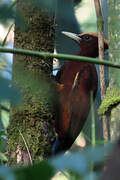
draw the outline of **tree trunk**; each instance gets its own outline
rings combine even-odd
[[[20,88],[23,98],[22,103],[16,107],[12,107],[10,121],[10,125],[8,129],[8,152],[11,162],[9,163],[14,164],[18,163],[27,164],[32,163],[32,160],[40,160],[49,156],[51,147],[51,142],[55,135],[54,126],[54,104],[53,99],[55,95],[55,91],[54,86],[50,79],[50,75],[52,72],[52,60],[48,60],[31,56],[24,56],[14,55],[13,72],[13,79]],[[48,12],[46,7],[42,6],[41,10],[34,2],[28,0],[17,0],[16,8],[18,13],[23,17],[26,26],[21,29],[17,26],[15,28],[15,33],[14,44],[15,48],[21,48],[25,49],[41,51],[52,52],[54,51],[54,17],[50,11]]]
[[[120,133],[120,103],[119,105],[120,99],[120,69],[110,68],[110,78],[109,93],[110,93],[108,97],[109,97],[109,103],[110,101],[109,107],[111,114],[110,113],[111,125],[111,140],[114,140],[119,137]],[[120,29],[120,23],[119,25],[120,17],[120,6],[119,1],[112,0],[109,0],[108,3],[109,10],[108,8],[109,18],[108,34],[109,40],[109,54],[110,60],[116,62],[120,63],[120,55],[119,51],[120,47],[120,35],[119,37]],[[112,109],[111,107],[112,105]]]

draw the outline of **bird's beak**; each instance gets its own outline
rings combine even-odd
[[[80,43],[81,39],[78,35],[78,34],[73,33],[64,31],[62,31],[62,35],[63,34],[67,36],[77,42]]]

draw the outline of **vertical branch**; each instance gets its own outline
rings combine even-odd
[[[98,39],[99,55],[99,59],[103,60],[104,58],[104,40],[103,35],[104,21],[103,19],[101,7],[100,0],[94,0],[95,7],[97,19],[98,35]],[[102,65],[98,66],[100,67],[100,81],[101,95],[101,99],[102,101],[105,95],[106,90],[105,81],[105,73],[104,66]],[[103,132],[104,140],[107,141],[108,141],[108,134],[107,121],[107,117],[105,116],[103,116]]]
[[[92,147],[95,147],[96,143],[96,139],[95,130],[95,118],[94,105],[93,96],[93,92],[91,92],[90,98],[91,112],[91,117],[92,121],[91,126],[91,130],[92,134],[91,132],[92,142]]]
[[[103,31],[104,23],[102,14],[101,9],[100,1],[98,0],[94,0],[96,12],[97,19],[98,33],[98,41],[99,53],[99,57],[102,61],[104,58],[104,44]],[[102,65],[100,65],[100,79],[101,95],[101,99],[103,99],[105,94],[106,89],[105,84],[105,79],[104,66]]]

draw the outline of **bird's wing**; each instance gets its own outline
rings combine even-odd
[[[64,85],[59,83],[56,83],[57,88],[58,92],[60,92],[64,89]]]
[[[76,73],[76,74],[73,85],[71,90],[70,99],[70,115],[69,126],[66,135],[66,137],[69,137],[73,143],[76,138],[79,134],[83,127],[88,116],[90,109],[90,93],[92,90],[95,95],[97,91],[97,75],[95,67],[88,64],[88,65],[83,68],[80,72]]]

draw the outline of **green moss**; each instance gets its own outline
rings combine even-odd
[[[59,106],[58,101],[58,94],[56,90],[56,85],[54,81],[47,75],[46,75],[44,71],[39,70],[26,70],[24,66],[20,63],[16,63],[15,72],[14,81],[15,81],[18,87],[20,87],[20,91],[22,94],[22,102],[17,107],[13,107],[11,112],[10,125],[8,129],[8,154],[9,154],[14,151],[14,158],[10,158],[12,162],[9,164],[15,164],[17,154],[16,150],[19,145],[21,151],[27,154],[28,154],[26,148],[24,141],[20,133],[21,132],[30,150],[31,155],[33,160],[42,159],[47,157],[50,155],[51,145],[51,141],[55,136],[55,122],[54,120],[56,115],[55,110],[57,113],[57,117],[58,115],[58,110],[55,109]],[[13,146],[14,143],[14,148]]]
[[[27,160],[28,153],[24,142],[22,137],[20,133],[21,132],[28,146],[32,159],[32,160],[43,159],[48,157],[50,153],[51,145],[51,138],[54,138],[55,134],[54,126],[55,120],[55,115],[56,106],[55,102],[56,98],[53,84],[49,76],[52,72],[52,60],[33,56],[14,55],[13,72],[13,79],[14,81],[20,89],[20,92],[22,92],[22,97],[21,104],[16,107],[12,107],[11,113],[10,124],[8,128],[8,154],[10,158],[10,165],[16,165],[16,159],[19,158],[18,148],[20,149],[21,163]],[[18,13],[22,14],[24,20],[26,24],[23,32],[18,26],[15,26],[15,37],[14,46],[17,48],[27,49],[40,51],[53,52],[54,50],[54,39],[55,35],[54,24],[54,17],[46,13],[46,9],[42,8],[42,10],[36,11],[37,7],[31,1],[27,0],[27,2],[22,0],[17,0],[16,9]]]
[[[109,111],[113,106],[119,103],[120,103],[120,90],[116,87],[109,87],[106,92],[106,94],[99,108],[98,113],[98,114],[102,115]]]
[[[53,112],[53,105],[49,103],[48,104],[47,98],[43,102],[43,98],[41,99],[38,95],[38,100],[37,98],[36,102],[34,98],[30,98],[28,94],[29,100],[29,104],[27,97],[26,100],[22,106],[17,108],[13,108],[11,114],[12,119],[11,117],[10,125],[8,129],[9,134],[8,141],[8,152],[16,152],[17,147],[19,146],[22,151],[26,153],[26,146],[20,133],[21,132],[27,144],[31,154],[33,160],[39,159],[47,157],[50,153],[51,145],[51,140],[54,136],[54,132],[53,128],[54,126],[54,122],[53,120],[54,118],[51,112],[52,110]],[[12,161],[16,161],[16,155],[18,154],[15,154],[14,159],[13,157]]]

